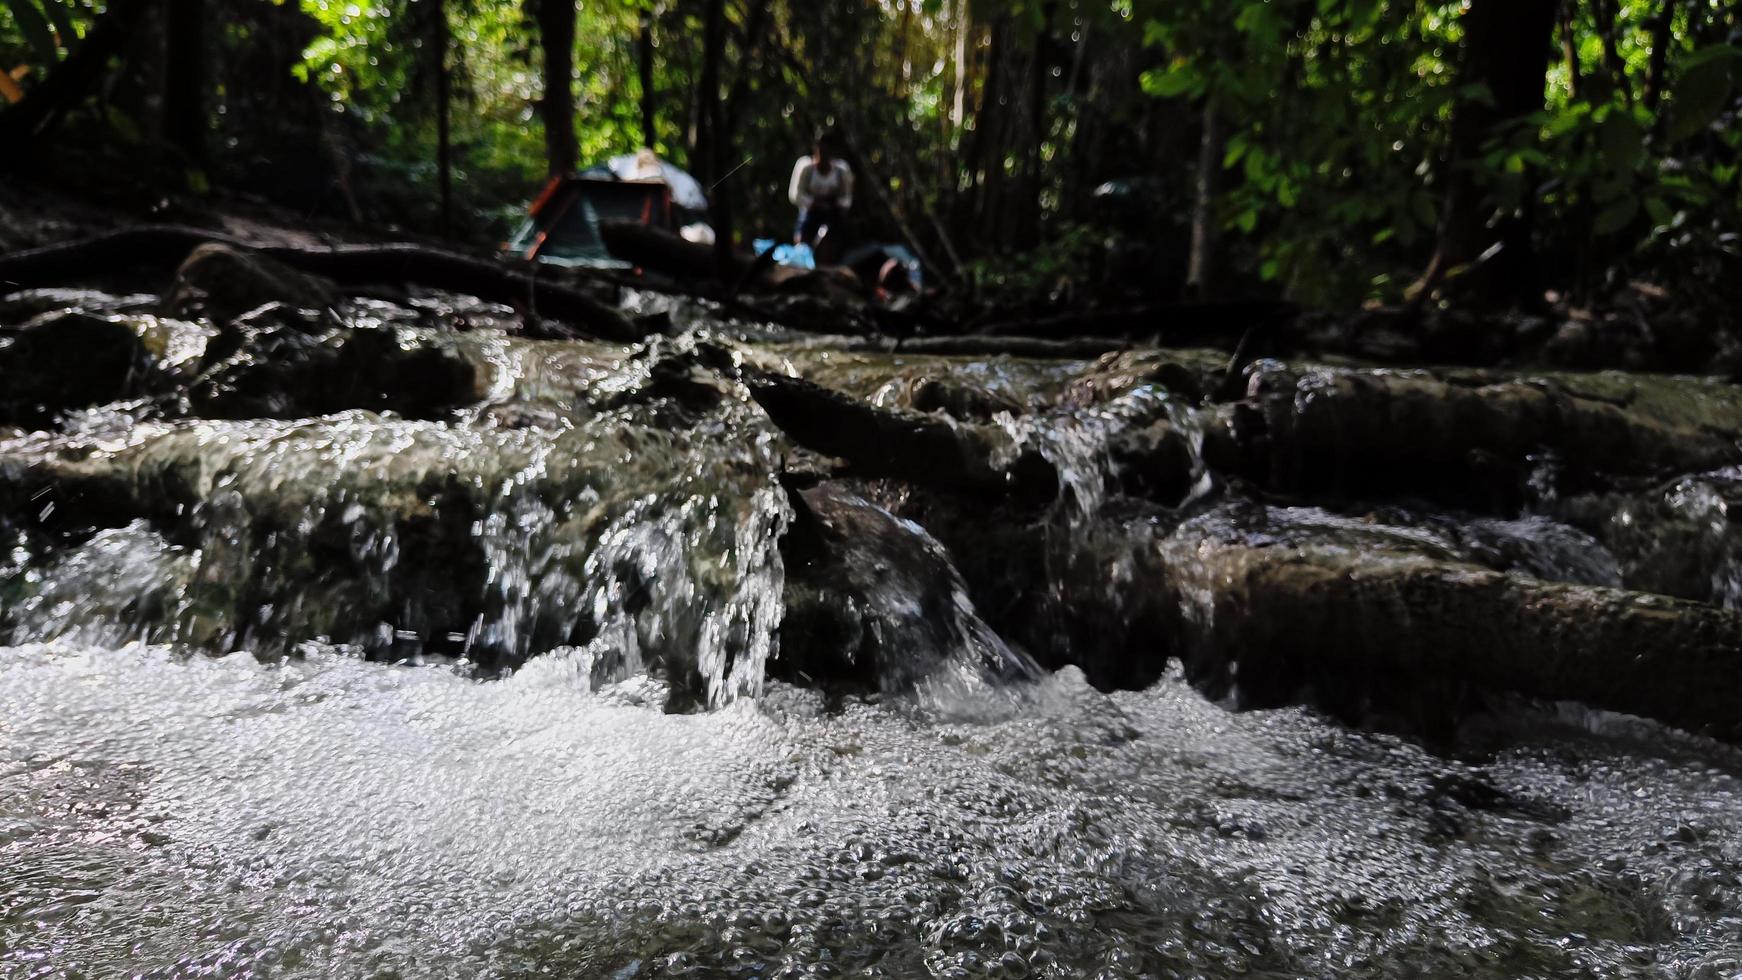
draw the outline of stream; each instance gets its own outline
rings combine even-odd
[[[1271,704],[1245,661],[1215,646],[1227,626],[1214,548],[1279,549],[1367,569],[1475,568],[1515,586],[1674,596],[1717,617],[1742,608],[1742,469],[1717,464],[1666,478],[1573,479],[1546,456],[1506,507],[1458,508],[1417,493],[1354,502],[1259,492],[1216,469],[1214,400],[1184,396],[1192,377],[1123,371],[1131,360],[926,355],[730,322],[702,303],[631,294],[630,312],[669,319],[665,334],[638,346],[511,337],[513,311],[443,294],[351,301],[323,322],[272,310],[237,329],[151,313],[153,296],[42,291],[1,301],[0,356],[57,317],[88,316],[142,338],[123,395],[0,426],[0,977],[1631,977],[1742,978],[1742,749],[1665,723],[1568,700],[1489,691],[1446,732],[1423,737],[1391,703],[1358,718],[1312,694]],[[919,410],[940,378],[978,398],[949,424],[988,441],[998,473],[1039,458],[1057,495],[1025,511],[1021,552],[974,521],[1003,522],[1005,503],[958,505],[871,475],[835,479],[772,422],[739,379],[751,371],[806,378],[873,406]],[[1215,382],[1227,355],[1179,350],[1169,369]],[[346,380],[361,340],[398,373]],[[832,556],[801,567],[797,542],[820,522]],[[1435,674],[1429,693],[1465,697]]]

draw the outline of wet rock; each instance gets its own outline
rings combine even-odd
[[[1217,352],[1184,350],[1180,351],[1135,350],[1108,353],[1100,357],[1087,369],[1072,380],[1061,399],[1066,405],[1089,406],[1114,400],[1141,386],[1154,385],[1187,402],[1200,402],[1216,390],[1226,372],[1226,355]]]
[[[780,629],[782,655],[770,666],[774,673],[789,680],[841,690],[902,691],[952,668],[1004,681],[1034,676],[1036,668],[1027,656],[1010,648],[972,608],[962,581],[943,546],[919,528],[866,501],[841,484],[830,482],[806,489],[789,486],[796,517],[782,541],[786,610]]]
[[[1058,497],[1058,472],[1037,450],[1014,447],[1008,435],[996,427],[959,425],[932,416],[879,409],[844,394],[801,379],[757,371],[745,373],[745,382],[755,399],[786,434],[803,447],[847,460],[856,475],[895,477],[921,484],[1033,503],[1047,503]]]
[[[321,310],[335,304],[339,295],[332,281],[302,273],[268,256],[222,243],[206,243],[195,248],[182,263],[162,301],[166,314],[181,317],[203,316],[221,324],[268,303],[280,303],[297,308]]]
[[[71,448],[29,460],[0,456],[0,525],[20,530],[44,564],[62,563],[124,529],[135,528],[158,542],[176,554],[173,609],[165,604],[159,582],[117,583],[110,587],[157,597],[160,615],[128,614],[129,639],[183,643],[220,653],[240,649],[276,656],[317,637],[354,645],[371,656],[392,659],[425,653],[460,652],[484,605],[487,560],[474,529],[483,514],[483,489],[475,480],[416,468],[394,474],[381,464],[351,467],[295,456],[258,464],[290,430],[227,429],[213,442],[211,429],[166,427],[113,454]],[[102,603],[75,595],[67,604],[72,616],[40,617],[28,640],[50,639],[71,630],[101,626]],[[131,565],[129,574],[150,576],[150,569]]]
[[[447,350],[412,342],[409,346],[399,333],[387,330],[356,330],[341,343],[331,365],[331,374],[320,396],[327,412],[356,407],[374,411],[388,411],[410,418],[439,418],[478,400],[476,370],[472,364]]]
[[[237,350],[209,371],[190,396],[196,413],[209,418],[296,418],[355,409],[393,413],[409,418],[441,418],[479,400],[477,368],[451,349],[424,343],[414,334],[388,329],[357,329],[318,337],[297,326],[272,325],[240,334]]]
[[[1197,638],[1187,658],[1190,674],[1214,694],[1236,691],[1242,704],[1255,707],[1288,704],[1307,692],[1320,703],[1357,716],[1376,705],[1428,704],[1440,712],[1455,710],[1459,684],[1642,715],[1731,740],[1742,738],[1735,706],[1742,697],[1742,614],[1697,603],[1610,588],[1543,582],[1438,557],[1400,538],[1353,543],[1348,537],[1298,529],[1275,532],[1198,524],[1181,529],[1165,562],[1171,587],[1184,601],[1179,628]]]
[[[1239,421],[1247,428],[1234,439],[1245,451],[1245,460],[1227,462],[1271,489],[1314,497],[1412,495],[1478,509],[1515,510],[1526,494],[1526,482],[1546,456],[1559,461],[1563,490],[1574,490],[1604,474],[1678,473],[1713,468],[1742,460],[1742,390],[1716,381],[1618,374],[1509,377],[1477,372],[1398,371],[1289,366],[1262,361],[1248,379],[1252,413]]]
[[[1076,360],[1097,357],[1125,346],[1125,342],[1100,338],[1053,339],[1011,336],[951,336],[945,335],[900,339],[878,338],[852,341],[845,344],[846,349],[892,353],[896,352],[942,356],[997,358],[1026,358],[1044,360]]]
[[[626,360],[625,368],[642,373],[635,383],[605,399],[602,407],[608,410],[637,406],[651,408],[661,424],[686,425],[716,408],[729,396],[737,368],[733,351],[724,345],[710,340],[687,336],[676,340],[657,338]]]
[[[1199,460],[1189,435],[1170,419],[1163,417],[1121,429],[1108,439],[1105,451],[1119,488],[1130,497],[1176,506],[1187,498],[1197,484],[1200,473]]]
[[[1133,582],[1153,583],[1167,580],[1151,559],[1159,540],[1176,522],[1166,512],[1147,505],[1124,506],[1097,522],[1066,529],[1036,519],[1034,514],[1006,506],[990,507],[955,496],[912,487],[893,492],[867,488],[869,496],[901,517],[929,530],[947,549],[978,611],[998,634],[1029,653],[1048,671],[1077,666],[1097,689],[1143,689],[1160,678],[1178,640],[1177,599],[1171,591],[1130,587]]]
[[[1001,413],[1017,414],[1022,408],[1014,399],[985,388],[934,377],[915,380],[908,395],[909,407],[921,412],[940,412],[959,419],[988,420]]]
[[[41,317],[7,336],[0,333],[0,421],[9,420],[36,426],[67,410],[96,406],[143,394],[150,385],[153,360],[140,333],[125,319],[74,313]]]
[[[1551,503],[1555,510],[1598,536],[1619,561],[1622,579],[1629,588],[1675,596],[1742,610],[1742,468],[1733,467],[1700,474],[1692,474],[1637,490],[1588,494]]]
[[[158,297],[148,294],[117,295],[93,289],[48,287],[22,290],[0,297],[0,325],[20,323],[46,313],[61,311],[74,311],[99,314],[149,312],[158,305]]]

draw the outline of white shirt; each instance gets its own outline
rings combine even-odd
[[[831,159],[829,172],[825,173],[817,169],[812,155],[804,155],[795,162],[789,189],[789,200],[800,208],[808,210],[818,203],[849,209],[852,204],[853,176],[846,164],[838,159]]]

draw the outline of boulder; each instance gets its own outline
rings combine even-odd
[[[340,295],[333,281],[301,272],[277,260],[257,252],[214,241],[196,247],[179,266],[170,287],[165,292],[162,304],[165,314],[180,317],[202,316],[221,324],[259,307],[274,302],[301,309],[322,310],[336,303]]]
[[[966,588],[943,547],[920,528],[865,500],[844,484],[830,481],[805,489],[788,484],[795,517],[780,545],[785,569],[785,614],[780,627],[780,655],[769,667],[776,676],[838,691],[905,691],[943,672],[955,670],[1006,681],[1037,676],[1039,668],[1024,654],[1008,646],[974,609]]]
[[[0,420],[39,426],[63,411],[100,405],[143,394],[149,387],[153,360],[141,335],[126,319],[75,313],[40,316],[9,336],[0,335]]]
[[[480,399],[476,366],[449,348],[421,342],[412,334],[391,329],[355,329],[317,337],[294,323],[262,325],[244,335],[230,357],[212,367],[190,394],[195,412],[209,418],[297,418],[356,409],[394,413],[408,418],[439,419]]]

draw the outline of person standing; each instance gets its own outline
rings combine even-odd
[[[827,134],[818,137],[812,153],[799,158],[794,165],[789,190],[789,198],[799,211],[793,239],[794,243],[812,246],[832,227],[838,227],[852,206],[853,176],[847,165],[838,158],[834,140]]]

